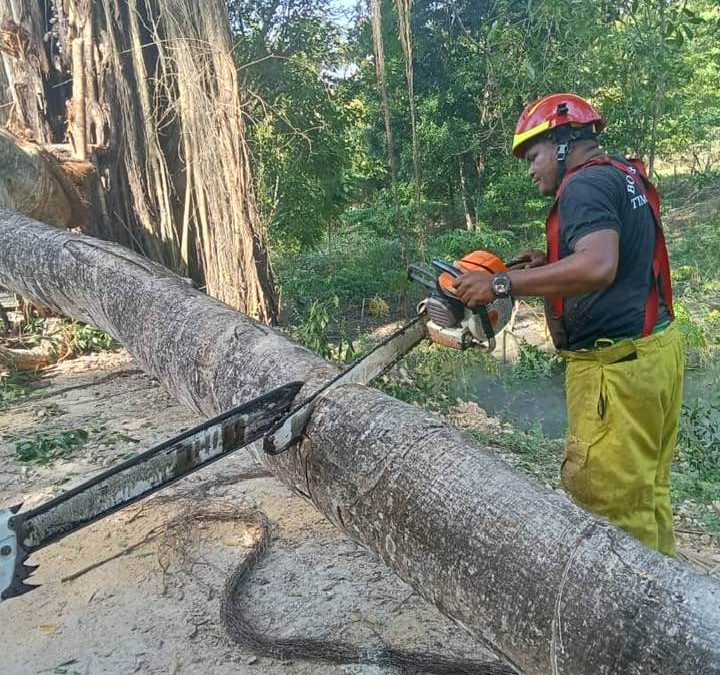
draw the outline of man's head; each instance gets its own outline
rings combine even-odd
[[[573,155],[577,157],[582,149],[587,149],[589,143],[595,144],[594,137],[606,127],[605,121],[597,110],[588,101],[574,94],[554,94],[544,97],[527,106],[520,116],[513,139],[513,153],[516,157],[529,159],[530,165],[530,172],[542,194],[552,194],[557,187],[568,165],[566,161]]]
[[[563,174],[563,168],[557,157],[558,144],[552,137],[543,136],[530,142],[524,153],[524,158],[528,163],[530,177],[537,186],[542,195],[547,196],[554,195],[560,184]],[[594,150],[599,146],[594,139],[574,141],[567,151],[566,159],[564,160],[565,170],[571,169],[578,164],[586,160],[584,159],[590,151]]]

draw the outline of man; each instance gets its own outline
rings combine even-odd
[[[595,108],[579,96],[555,93],[527,106],[520,118],[513,141],[513,155],[528,160],[530,176],[542,194],[557,196],[547,222],[548,254],[526,250],[527,268],[492,275],[469,271],[454,282],[457,296],[472,307],[500,296],[543,296],[546,301],[546,314],[555,345],[567,359],[566,387],[568,422],[565,456],[561,471],[563,486],[578,504],[619,526],[649,546],[669,555],[674,555],[669,475],[677,436],[682,392],[684,359],[681,337],[672,322],[672,298],[666,249],[659,218],[657,195],[640,165],[606,155],[595,139],[606,123]]]

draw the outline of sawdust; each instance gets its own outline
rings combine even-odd
[[[395,668],[366,665],[333,665],[283,661],[258,656],[232,642],[220,622],[220,598],[226,580],[258,539],[258,524],[247,514],[265,512],[274,541],[243,589],[254,623],[273,635],[338,640],[376,649],[383,644],[486,660],[489,655],[473,645],[466,634],[422,600],[369,553],[340,535],[312,508],[255,465],[249,455],[241,451],[149,499],[89,527],[38,553],[30,562],[41,565],[32,580],[43,585],[25,596],[0,603],[0,637],[4,674],[63,673],[67,674],[188,673],[273,675],[277,673],[308,675],[397,673]],[[90,477],[94,473],[198,422],[120,352],[93,355],[62,363],[43,377],[44,388],[0,412],[0,507],[18,503],[35,505]],[[14,440],[40,432],[57,432],[80,428],[89,430],[88,443],[70,457],[47,466],[24,465],[16,460]]]

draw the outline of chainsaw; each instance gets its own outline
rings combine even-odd
[[[231,409],[110,468],[84,483],[30,510],[21,511],[19,505],[0,510],[0,601],[23,594],[37,586],[25,583],[37,567],[25,564],[30,555],[76,531],[151,495],[197,470],[261,439],[265,454],[281,454],[299,440],[318,400],[335,388],[351,383],[368,384],[385,372],[426,337],[439,344],[457,349],[475,346],[487,350],[494,349],[496,334],[508,323],[512,310],[512,299],[499,299],[486,306],[470,310],[452,294],[452,281],[466,270],[483,269],[490,272],[506,268],[498,258],[484,252],[475,252],[452,265],[436,259],[432,264],[439,274],[420,266],[409,266],[409,278],[420,283],[430,294],[419,304],[417,315],[352,365],[301,401],[295,402],[305,382],[290,382]]]
[[[439,259],[432,259],[432,265],[439,273],[426,266],[410,265],[408,269],[409,278],[429,291],[429,296],[418,305],[418,314],[426,316],[426,326],[430,340],[443,346],[460,350],[475,347],[491,352],[495,349],[497,334],[510,322],[515,301],[510,297],[497,298],[489,304],[470,309],[458,299],[453,290],[453,281],[465,272],[482,271],[492,275],[527,262],[526,258],[517,258],[505,265],[500,258],[490,252],[479,250],[471,253],[451,264]]]

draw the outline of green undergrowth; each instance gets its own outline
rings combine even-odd
[[[67,460],[77,455],[85,446],[88,442],[90,435],[87,430],[80,428],[53,433],[37,432],[26,438],[20,438],[14,441],[16,457],[20,462],[42,466],[48,465],[60,460]]]
[[[404,358],[390,375],[384,377],[375,385],[381,390],[396,398],[436,412],[447,413],[456,405],[456,400],[451,394],[457,382],[470,377],[479,369],[495,368],[494,358],[478,350],[456,351],[425,341]]]
[[[519,343],[518,360],[508,371],[508,376],[516,380],[528,380],[545,379],[564,371],[565,362],[556,352],[542,349],[521,339]]]
[[[687,360],[689,368],[707,368],[720,359],[720,269],[717,262],[720,258],[720,201],[716,198],[720,191],[720,175],[708,174],[701,185],[693,188],[708,196],[715,195],[716,199],[696,203],[682,201],[693,187],[682,182],[674,189],[670,187],[670,202],[675,208],[668,208],[665,222],[668,247],[670,252],[677,321],[685,337],[687,349]]]
[[[550,438],[544,434],[539,426],[526,430],[514,428],[511,424],[494,421],[485,428],[469,429],[468,433],[480,443],[497,448],[505,460],[513,466],[532,476],[547,487],[553,489],[559,487],[559,474],[564,445],[563,440]]]
[[[12,371],[3,376],[0,373],[0,411],[7,408],[17,401],[27,397],[36,389],[36,376],[32,373],[25,373],[17,371]]]
[[[77,355],[103,351],[114,351],[119,349],[123,346],[99,328],[80,322],[66,319],[44,318],[38,317],[29,321],[22,326],[19,338],[22,348],[30,348],[38,346],[44,343],[48,345],[49,356],[53,359],[59,359]]]
[[[57,431],[35,431],[23,434],[11,434],[5,436],[1,439],[14,445],[16,459],[22,463],[43,466],[51,465],[57,462],[69,460],[82,455],[88,445],[112,447],[120,443],[139,443],[138,439],[133,438],[121,432],[113,431],[102,425],[92,425],[87,428],[76,428]],[[52,404],[40,410],[38,416],[42,419],[60,416],[65,412]]]

